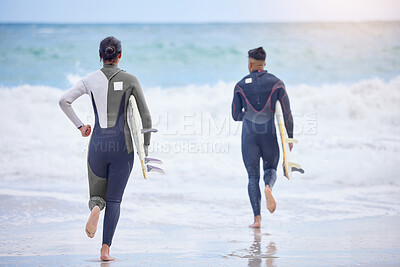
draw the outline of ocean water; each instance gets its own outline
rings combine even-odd
[[[0,24],[0,61],[3,67],[0,73],[0,84],[6,86],[27,84],[34,85],[48,85],[63,89],[68,88],[71,77],[84,75],[99,68],[98,47],[100,40],[109,35],[114,35],[122,41],[123,57],[120,64],[122,68],[137,75],[144,88],[158,86],[166,87],[209,84],[213,85],[219,81],[229,82],[236,81],[247,72],[247,50],[263,45],[267,53],[267,69],[289,84],[305,84],[346,83],[377,77],[388,80],[397,76],[400,68],[400,22],[391,23],[335,23],[313,24],[236,24],[172,25],[57,25]]]
[[[264,198],[262,203],[265,220],[278,224],[293,222],[322,222],[364,218],[374,216],[398,216],[400,212],[400,104],[400,22],[388,23],[262,24],[155,25],[0,25],[0,115],[0,231],[15,243],[1,246],[3,255],[36,255],[34,249],[21,243],[26,237],[15,236],[10,229],[29,226],[40,232],[60,224],[75,227],[84,223],[88,212],[86,206],[88,194],[86,172],[86,158],[88,139],[82,137],[58,107],[58,99],[76,80],[101,67],[97,53],[99,40],[108,35],[115,35],[123,41],[123,57],[120,66],[137,76],[141,82],[158,133],[153,135],[150,155],[163,160],[164,176],[154,174],[143,180],[137,161],[126,190],[122,207],[120,233],[135,232],[137,228],[159,225],[200,229],[223,229],[229,227],[245,227],[253,218],[247,194],[247,175],[242,162],[240,147],[241,124],[231,119],[230,108],[234,84],[247,73],[246,50],[263,45],[267,51],[267,69],[285,81],[290,99],[295,123],[295,136],[299,141],[293,151],[293,160],[301,164],[306,171],[305,175],[295,174],[290,182],[283,177],[280,163],[274,193],[279,206],[274,215],[267,215]],[[93,113],[89,97],[84,95],[73,104],[82,121],[93,124]],[[79,237],[75,244],[61,251],[80,253]],[[59,251],[51,247],[52,241],[45,238],[49,251]]]

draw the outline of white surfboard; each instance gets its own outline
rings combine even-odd
[[[279,130],[282,147],[283,161],[283,167],[284,175],[287,179],[291,180],[291,175],[293,171],[297,171],[301,173],[304,173],[304,171],[299,164],[290,161],[290,152],[289,143],[297,143],[298,141],[294,139],[288,137],[285,126],[284,121],[283,113],[281,105],[279,101],[277,101],[275,107],[275,117],[276,117]]]
[[[129,102],[127,110],[128,121],[128,125],[130,129],[132,139],[136,149],[140,162],[142,170],[143,176],[146,179],[149,171],[154,171],[164,173],[163,169],[147,164],[150,162],[161,164],[162,162],[161,160],[150,158],[146,158],[144,147],[144,139],[143,134],[149,132],[157,132],[157,129],[143,129],[142,122],[135,98],[132,94],[129,99]]]

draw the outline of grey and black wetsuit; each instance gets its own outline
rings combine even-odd
[[[97,205],[101,210],[106,207],[103,230],[103,244],[111,245],[112,240],[119,217],[120,211],[120,205],[125,188],[133,166],[134,157],[132,140],[127,122],[127,108],[129,97],[134,94],[136,100],[144,128],[152,128],[151,117],[140,85],[136,77],[121,70],[114,64],[104,64],[103,68],[90,74],[78,82],[62,96],[59,102],[61,108],[77,128],[83,125],[70,105],[79,97],[84,94],[88,94],[91,98],[95,116],[95,123],[89,146],[88,159],[88,171],[90,199],[89,204],[90,209]],[[145,147],[150,144],[150,133],[145,133],[144,140]]]
[[[234,96],[232,104],[232,116],[235,121],[243,121],[242,130],[242,156],[248,175],[249,180],[248,187],[248,192],[254,215],[255,216],[260,215],[260,207],[261,195],[259,186],[260,172],[260,157],[263,161],[264,177],[264,182],[272,187],[276,180],[276,171],[279,159],[279,147],[277,141],[276,131],[274,122],[275,104],[278,99],[281,102],[283,109],[285,124],[289,137],[293,138],[293,120],[290,109],[289,99],[283,82],[273,75],[264,70],[256,70],[251,73],[238,82],[234,90]]]

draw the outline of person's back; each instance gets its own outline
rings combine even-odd
[[[293,137],[293,120],[291,114],[289,101],[284,84],[281,80],[264,70],[265,62],[265,51],[261,48],[257,48],[249,51],[249,68],[250,74],[246,76],[236,84],[234,91],[234,96],[232,106],[232,116],[235,121],[243,121],[242,136],[242,153],[243,159],[249,178],[248,191],[255,218],[251,227],[260,227],[260,207],[261,195],[259,187],[260,171],[260,158],[263,158],[264,180],[266,185],[265,190],[267,201],[267,206],[271,213],[275,210],[276,204],[271,192],[273,186],[276,180],[276,171],[279,160],[279,149],[274,121],[275,105],[278,100],[282,103],[286,127],[289,137]]]
[[[121,148],[130,154],[133,150],[133,146],[127,119],[126,111],[130,95],[132,95],[137,99],[138,107],[141,112],[143,119],[144,128],[151,128],[151,117],[145,102],[143,94],[139,83],[136,77],[118,68],[117,64],[104,64],[103,68],[88,75],[80,81],[83,91],[91,97],[95,115],[95,123],[94,130],[100,134],[110,142],[112,141],[112,136],[116,136],[119,134],[123,134],[125,145]],[[144,138],[147,145],[150,143],[150,133],[145,133]],[[114,150],[121,149],[117,146]],[[76,86],[80,86],[79,82]],[[99,131],[95,130],[99,127]]]
[[[246,120],[255,124],[262,124],[265,128],[262,132],[257,133],[266,133],[275,134],[274,127],[274,121],[275,104],[278,99],[282,100],[286,98],[285,93],[286,93],[284,85],[282,81],[272,74],[269,73],[265,70],[255,70],[238,82],[235,88],[235,94],[238,93],[241,97],[241,102],[244,109],[244,112],[236,108],[236,101],[233,102],[234,109],[232,115],[235,120]],[[290,117],[290,109],[288,113]],[[292,135],[292,132],[288,134]],[[249,129],[251,132],[252,128]]]

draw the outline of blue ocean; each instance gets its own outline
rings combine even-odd
[[[83,76],[101,67],[98,55],[99,42],[106,36],[113,35],[122,40],[123,50],[123,57],[120,67],[136,75],[144,88],[158,86],[165,87],[195,85],[214,84],[220,81],[227,82],[237,81],[247,73],[247,51],[252,48],[263,46],[267,53],[267,70],[279,77],[287,84],[302,84],[319,85],[329,83],[348,83],[376,77],[388,80],[400,73],[400,22],[395,22],[358,23],[244,24],[155,24],[70,25],[48,24],[0,24],[0,60],[2,67],[0,74],[0,84],[5,87],[25,84],[36,85],[46,85],[64,89],[70,86],[69,77]]]

